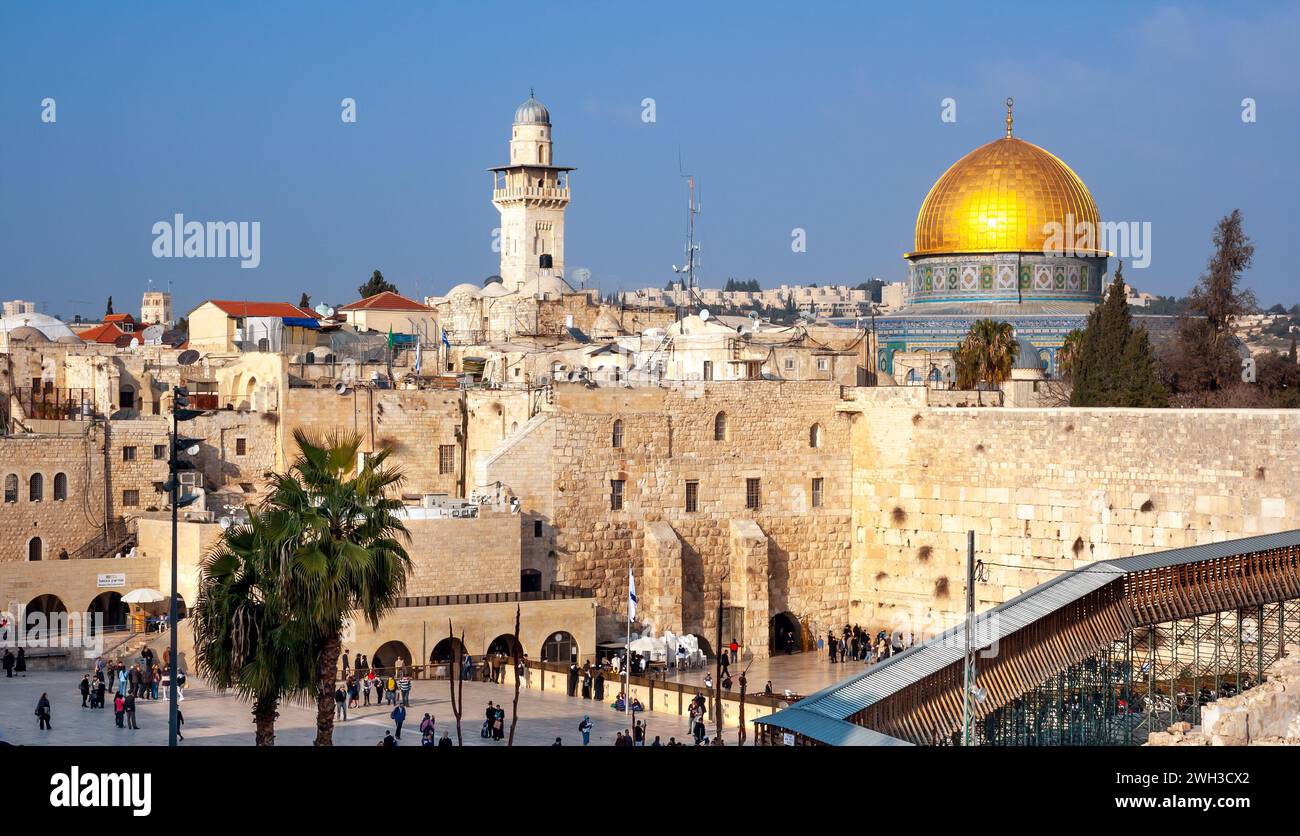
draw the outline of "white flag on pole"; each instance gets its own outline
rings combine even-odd
[[[628,613],[629,621],[635,621],[637,602],[634,579],[631,568],[629,566],[629,592]]]

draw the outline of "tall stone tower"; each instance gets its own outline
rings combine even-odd
[[[145,325],[160,324],[170,328],[173,324],[172,313],[172,298],[170,292],[145,291],[142,298],[140,322]]]
[[[551,264],[550,275],[562,277],[564,266],[564,213],[570,199],[569,174],[573,169],[553,165],[550,115],[547,108],[535,99],[530,92],[530,98],[517,109],[512,127],[509,164],[489,169],[493,177],[492,202],[501,215],[500,250],[500,274],[507,289],[528,291],[542,275],[542,256],[549,255]]]

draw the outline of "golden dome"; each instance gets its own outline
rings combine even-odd
[[[1007,136],[975,149],[952,165],[933,186],[921,206],[915,229],[915,250],[907,256],[957,253],[1044,252],[1047,224],[1054,222],[1070,235],[1080,222],[1090,223],[1094,231],[1100,233],[1098,209],[1085,184],[1063,161],[1040,147],[1010,135],[1010,115]],[[1089,254],[1104,255],[1102,250],[1087,250]]]

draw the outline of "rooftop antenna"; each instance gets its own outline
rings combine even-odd
[[[687,179],[688,191],[688,224],[687,261],[685,266],[680,268],[674,265],[674,272],[686,275],[687,303],[685,307],[685,315],[690,315],[696,295],[696,287],[695,272],[697,264],[697,254],[700,248],[695,242],[694,230],[695,226],[695,217],[700,213],[701,208],[696,196],[696,187],[695,176],[682,172],[681,152],[679,147],[678,151],[679,161],[679,176]]]

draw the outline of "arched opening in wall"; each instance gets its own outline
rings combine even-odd
[[[537,592],[541,592],[542,580],[542,576],[540,570],[530,569],[521,570],[520,587],[522,593]]]
[[[436,664],[456,661],[458,655],[462,658],[468,655],[460,639],[448,637],[443,639],[436,644],[431,652],[429,661]],[[372,659],[372,666],[375,664]]]
[[[715,415],[713,436],[715,441],[725,441],[727,438],[727,417],[725,412],[721,411]]]
[[[181,594],[177,592],[176,599],[177,621],[186,619],[188,616],[188,610],[186,602]],[[162,614],[165,617],[169,617],[170,613],[165,608]]]
[[[370,666],[376,670],[377,675],[397,674],[397,663],[400,658],[403,669],[412,663],[413,658],[405,643],[398,641],[389,641],[384,644],[370,656]]]
[[[623,448],[623,423],[621,419],[616,419],[613,424],[612,430],[611,445],[612,448]]]
[[[781,612],[772,617],[770,621],[770,652],[774,654],[781,653],[790,654],[803,651],[803,627],[797,616],[789,612]]]
[[[522,646],[515,638],[512,634],[502,634],[495,638],[489,645],[487,651],[489,655],[498,654],[504,654],[505,656],[513,659],[517,647],[518,652],[521,657],[525,652]]]
[[[543,645],[541,655],[541,660],[546,662],[565,663],[576,661],[579,655],[579,645],[570,633],[563,631],[558,631],[549,636]]]
[[[58,596],[53,594],[44,594],[36,597],[27,603],[25,610],[25,625],[29,641],[36,642],[60,641],[67,631],[68,612],[66,606]]]
[[[243,397],[241,404],[241,408],[252,408],[253,397],[257,384],[257,379],[254,377],[250,377],[244,386]]]
[[[90,615],[88,629],[93,636],[96,632],[96,614],[102,615],[102,626],[105,632],[114,632],[124,630],[128,624],[129,608],[122,600],[122,595],[115,591],[109,590],[99,594],[88,606],[87,611]]]
[[[510,434],[513,435],[518,432],[518,422],[512,422],[510,429]]]
[[[65,501],[68,495],[67,482],[67,477],[65,473],[60,472],[55,474],[53,482],[53,497],[55,501]]]
[[[29,502],[39,502],[43,500],[43,475],[39,473],[33,473],[29,479]]]
[[[700,652],[706,657],[713,657],[713,652],[710,642],[703,636],[699,634],[693,634],[697,642]]]
[[[4,503],[15,503],[18,501],[19,487],[19,480],[16,474],[10,473],[5,476],[4,483]]]
[[[33,537],[28,541],[27,556],[28,561],[39,561],[43,559],[43,542],[41,537]]]
[[[809,434],[809,446],[812,448],[820,448],[822,444],[823,429],[819,423],[814,423],[810,429]]]
[[[122,383],[119,387],[119,408],[123,410],[134,410],[136,406],[135,387],[129,384]]]

